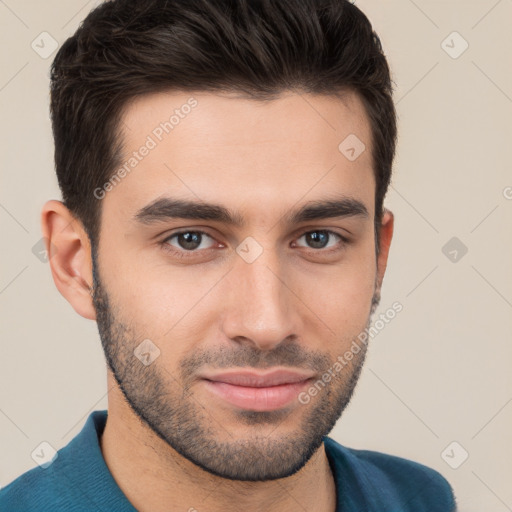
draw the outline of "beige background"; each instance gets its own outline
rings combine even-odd
[[[414,459],[439,470],[454,486],[461,512],[504,512],[512,509],[512,374],[510,370],[512,358],[512,104],[511,37],[512,0],[437,1],[433,0],[361,0],[357,2],[380,35],[393,72],[400,123],[400,138],[393,182],[386,203],[396,214],[396,229],[379,314],[399,300],[404,310],[373,339],[368,362],[352,403],[330,436],[349,446],[376,450]],[[53,149],[48,111],[48,70],[54,54],[43,60],[30,46],[46,30],[60,45],[97,2],[5,0],[0,2],[2,62],[0,77],[1,138],[2,142],[0,206],[2,237],[0,288],[1,321],[0,396],[0,485],[4,486],[22,472],[36,465],[30,454],[42,440],[59,449],[77,435],[91,410],[107,408],[105,365],[95,323],[79,317],[55,289],[48,265],[33,255],[32,248],[41,238],[39,213],[45,199],[60,197],[53,169]],[[454,236],[469,250],[454,263],[441,249]],[[460,462],[465,449],[470,455],[456,470],[449,466]],[[470,47],[455,59],[466,40]],[[454,440],[456,445],[441,455]]]

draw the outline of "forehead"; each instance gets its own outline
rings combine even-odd
[[[343,194],[365,202],[369,213],[373,214],[374,181],[371,154],[371,128],[361,100],[354,92],[348,92],[342,97],[289,93],[267,102],[244,98],[231,94],[173,91],[144,96],[130,102],[125,108],[120,126],[124,147],[121,164],[125,169],[123,176],[108,193],[103,204],[104,212],[112,208],[130,215],[158,197],[168,196],[215,202],[237,210],[256,208],[261,215],[269,215],[276,206],[282,210],[299,202],[322,198],[326,195]]]

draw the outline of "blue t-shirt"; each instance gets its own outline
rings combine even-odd
[[[97,511],[136,512],[113,478],[103,458],[98,439],[104,429],[107,417],[107,410],[92,411],[81,431],[64,447],[59,450],[52,463],[44,469],[38,466],[24,473],[0,491],[0,512],[93,512]],[[335,479],[337,492],[337,512],[451,512],[456,510],[451,486],[439,473],[423,465],[404,459],[372,451],[349,449],[326,436],[324,440],[326,453]]]

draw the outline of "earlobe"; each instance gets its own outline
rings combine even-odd
[[[96,316],[91,294],[92,286],[92,265],[90,240],[80,221],[76,219],[67,207],[61,201],[49,200],[43,207],[41,214],[41,226],[48,253],[48,259],[55,284],[62,296],[68,301],[78,314],[88,319],[95,320]]]

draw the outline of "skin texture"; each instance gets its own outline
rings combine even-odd
[[[97,322],[108,365],[109,415],[100,446],[110,472],[133,505],[140,511],[209,510],[290,511],[299,509],[334,512],[336,491],[322,442],[348,404],[365,358],[365,345],[336,377],[305,405],[296,400],[279,410],[258,412],[233,406],[210,392],[201,377],[203,372],[232,369],[292,368],[312,371],[317,381],[369,324],[373,307],[378,302],[393,231],[393,215],[386,210],[380,228],[381,248],[376,259],[374,230],[375,184],[371,163],[370,125],[359,97],[349,92],[344,98],[288,93],[267,104],[226,94],[171,92],[143,96],[127,105],[123,117],[124,163],[171,113],[193,97],[198,103],[103,199],[100,237],[94,258],[85,230],[60,201],[48,201],[42,210],[42,231],[56,249],[49,259],[57,288],[79,314]],[[138,210],[160,197],[212,202],[240,213],[245,223],[239,227],[212,220],[171,219],[144,225],[133,218]],[[284,215],[311,201],[336,199],[342,196],[358,200],[366,207],[368,214],[286,224]],[[337,147],[351,133],[366,144],[366,149],[354,162],[346,158]],[[160,350],[158,357],[145,366],[133,352],[147,338]],[[251,236],[263,251],[249,264],[235,249]],[[326,248],[314,243],[308,233],[328,230],[347,238],[346,243],[334,234],[323,238]],[[171,235],[182,231],[205,232],[195,243]]]

